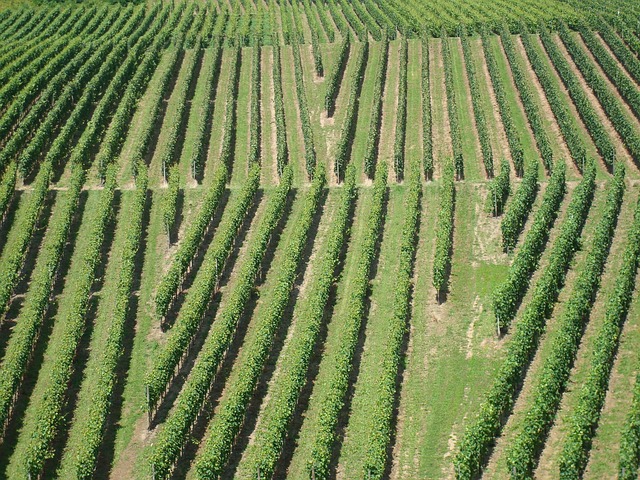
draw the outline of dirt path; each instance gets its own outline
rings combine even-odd
[[[629,154],[620,137],[607,116],[597,98],[588,84],[567,50],[564,44],[557,34],[553,34],[553,39],[569,65],[571,70],[578,80],[590,103],[613,143],[615,147],[617,157],[623,159],[627,163],[632,162]],[[603,169],[607,169],[603,161],[601,165]],[[583,44],[580,46],[586,50],[586,46]]]
[[[637,197],[637,189],[633,193],[629,191],[625,195],[610,253],[602,278],[601,286],[584,333],[579,351],[557,414],[541,455],[538,467],[534,476],[543,480],[550,480],[558,478],[558,464],[569,426],[568,422],[577,402],[581,387],[587,376],[590,366],[595,339],[603,322],[607,303],[614,290],[616,277],[622,262],[622,253],[627,241],[627,234]]]
[[[442,174],[443,162],[447,159],[453,159],[453,150],[451,140],[451,133],[447,105],[447,100],[444,79],[444,66],[441,45],[441,40],[433,38],[430,42],[430,78],[431,94],[432,116],[432,127],[434,162],[434,178],[440,178]]]
[[[539,342],[539,346],[525,378],[524,383],[510,416],[497,442],[484,474],[484,478],[493,479],[508,478],[506,455],[509,448],[520,428],[527,412],[531,408],[534,390],[538,385],[543,366],[551,350],[554,340],[559,334],[560,320],[566,309],[566,304],[574,288],[576,278],[583,267],[589,249],[585,248],[578,251],[566,276],[564,286],[560,293],[553,312],[551,318],[547,320],[545,331]],[[600,189],[592,204],[591,210],[582,234],[582,239],[591,238],[602,215],[601,210],[606,200],[606,193],[604,189]],[[567,215],[557,218],[555,229],[558,233]],[[549,254],[554,245],[550,242],[546,250]],[[539,271],[543,272],[546,266],[540,265]],[[532,290],[536,286],[532,283]],[[570,202],[565,201],[565,206]]]
[[[561,132],[560,128],[554,115],[543,88],[530,63],[520,36],[517,36],[514,40],[515,48],[521,59],[525,71],[530,84],[533,88],[535,93],[537,92],[538,103],[544,116],[544,123],[547,128],[555,157],[560,156],[568,161],[571,157],[569,150]]]
[[[492,144],[495,158],[497,160],[499,153],[501,158],[507,159],[511,165],[513,163],[508,143],[504,126],[501,118],[498,104],[492,84],[485,57],[481,39],[469,39],[477,58],[477,64],[481,67],[476,69],[478,73],[478,83],[484,83],[490,104],[493,122],[488,118],[488,122],[494,124],[492,139]],[[496,166],[494,161],[494,170]]]

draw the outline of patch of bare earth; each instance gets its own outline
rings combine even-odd
[[[590,103],[594,109],[599,119],[612,140],[616,150],[616,157],[625,159],[626,163],[630,161],[630,156],[620,137],[610,121],[592,90],[589,86],[567,50],[564,44],[557,34],[553,34],[553,39],[569,65],[571,70],[578,80]],[[586,45],[581,45],[582,48],[586,50]],[[607,166],[603,164],[603,169]]]
[[[471,39],[470,41],[473,47],[473,51],[477,54],[481,67],[479,71],[480,80],[486,84],[493,117],[493,122],[495,126],[496,139],[497,145],[494,145],[496,155],[499,151],[502,158],[506,159],[512,164],[512,159],[503,123],[500,114],[498,105],[493,88],[485,57],[481,39]]]
[[[536,93],[539,101],[539,105],[545,118],[548,120],[548,124],[551,130],[551,141],[556,144],[559,151],[558,153],[568,161],[571,156],[568,148],[552,110],[543,88],[538,79],[530,63],[520,36],[516,36],[514,40],[515,49],[520,56],[526,74],[530,83],[533,87]]]

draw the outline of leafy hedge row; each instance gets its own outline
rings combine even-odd
[[[600,17],[595,20],[595,26],[603,39],[614,54],[624,66],[627,72],[638,82],[640,82],[640,60],[629,49],[623,40],[619,37],[611,26]],[[596,59],[600,60],[597,55],[595,55]]]
[[[615,230],[624,192],[624,170],[621,165],[616,165],[615,177],[609,182],[606,207],[590,242],[591,246],[586,258],[584,267],[580,270],[565,310],[559,321],[559,335],[555,338],[550,351],[545,357],[541,376],[533,388],[533,402],[522,423],[519,433],[509,447],[507,453],[507,463],[513,478],[530,478],[534,471],[547,435],[552,425],[576,357],[585,326],[594,303]]]
[[[513,38],[504,24],[501,30],[501,38],[503,47],[509,63],[512,74],[530,126],[532,130],[536,143],[546,170],[550,173],[553,166],[553,153],[549,138],[544,125],[543,117],[528,80],[526,70],[516,51]]]
[[[328,478],[330,460],[336,437],[335,431],[339,414],[343,408],[348,387],[350,374],[353,366],[353,359],[365,306],[365,301],[368,295],[371,270],[376,253],[378,241],[382,231],[384,220],[384,205],[387,193],[387,163],[379,161],[374,182],[372,203],[367,217],[360,255],[357,260],[355,274],[349,285],[347,309],[343,317],[339,318],[343,334],[336,356],[329,359],[329,376],[318,394],[320,410],[317,417],[317,429],[310,445],[309,472],[314,474],[316,479]]]
[[[25,476],[38,477],[42,472],[45,462],[50,456],[51,449],[64,417],[63,409],[66,402],[67,387],[73,370],[73,363],[79,343],[85,329],[85,317],[89,303],[90,294],[101,254],[101,250],[109,220],[113,213],[112,206],[116,184],[116,168],[112,166],[107,170],[107,180],[96,209],[86,221],[89,229],[88,242],[80,249],[75,252],[69,274],[75,279],[65,290],[64,300],[59,306],[58,317],[64,319],[59,330],[54,331],[49,341],[48,356],[52,360],[47,369],[47,381],[40,390],[36,389],[32,395],[29,407],[35,418],[23,432],[27,442],[22,458]]]
[[[584,141],[579,132],[576,125],[576,121],[571,112],[565,103],[551,70],[544,59],[539,49],[528,33],[522,33],[521,39],[530,63],[543,89],[563,136],[575,164],[581,168],[587,157],[586,147]]]
[[[591,102],[584,91],[576,74],[572,71],[568,61],[564,56],[550,34],[546,29],[541,29],[540,38],[554,66],[566,88],[575,106],[598,150],[608,167],[612,168],[616,153],[615,148],[609,135],[599,118]],[[574,47],[579,48],[568,35],[564,35],[561,29],[561,36],[569,52],[573,55]],[[582,170],[582,164],[577,164],[578,168]]]
[[[239,231],[246,217],[259,186],[260,166],[254,163],[250,169],[248,178],[243,187],[238,201],[234,205],[227,216],[223,217],[215,236],[205,255],[201,266],[163,348],[155,357],[147,377],[149,408],[153,409],[166,390],[176,367],[188,353],[189,346],[197,330],[214,293]]]
[[[351,44],[350,35],[345,35],[341,42],[336,62],[327,79],[327,84],[324,102],[328,117],[332,117],[335,110],[335,103],[338,96],[341,83],[347,64],[351,48]]]
[[[155,306],[156,314],[160,317],[164,317],[168,311],[176,295],[185,276],[188,272],[198,249],[207,231],[211,226],[211,221],[226,187],[228,172],[223,164],[215,172],[211,185],[206,193],[201,207],[187,230],[183,239],[166,274],[159,283],[155,298]]]
[[[640,117],[640,93],[637,88],[636,83],[627,76],[614,57],[612,57],[596,36],[594,32],[585,28],[581,28],[580,32],[584,42],[606,75],[613,84],[622,97],[628,104],[637,117]],[[640,64],[638,59],[626,49],[626,46],[622,45],[626,53]]]
[[[36,123],[41,122],[26,146],[19,155],[18,166],[23,177],[27,176],[33,169],[38,158],[47,148],[60,127],[69,118],[74,118],[74,127],[78,123],[79,115],[83,115],[90,105],[86,102],[78,101],[78,98],[82,99],[87,90],[94,91],[104,89],[112,78],[116,69],[123,61],[126,56],[128,42],[138,40],[130,33],[140,21],[143,15],[133,17],[112,41],[105,42],[94,55],[78,72],[75,77],[65,87],[44,120],[38,110],[31,109],[25,120],[33,115]],[[34,127],[23,121],[0,154],[1,158],[12,149],[9,145],[14,143],[17,138],[21,136],[20,130],[24,129],[33,132]],[[76,113],[78,109],[81,113]]]
[[[565,178],[565,164],[558,162],[555,166],[548,185],[545,191],[541,205],[535,214],[533,222],[526,236],[511,265],[507,279],[494,292],[493,306],[500,331],[506,330],[515,315],[522,299],[529,287],[530,278],[538,267],[538,263],[547,243],[550,231],[553,226],[566,191]]]
[[[629,232],[628,242],[623,255],[623,261],[616,280],[615,289],[607,304],[604,321],[597,334],[587,377],[581,388],[578,402],[569,421],[568,432],[560,458],[560,478],[565,479],[581,478],[587,463],[593,437],[599,422],[600,414],[605,398],[610,375],[616,354],[621,333],[633,296],[636,274],[640,260],[640,200],[636,206],[634,219]]]
[[[344,0],[328,0],[338,2],[340,6],[340,10],[346,19],[348,24],[355,33],[357,38],[360,42],[364,42],[368,41],[368,34],[367,29],[354,12],[351,7],[351,3]]]
[[[358,0],[354,2],[349,2],[353,9],[355,13],[362,22],[375,41],[381,41],[382,39],[383,33],[380,27],[375,20]],[[366,41],[366,35],[365,38]]]
[[[510,163],[504,158],[501,163],[501,169],[499,175],[493,178],[489,185],[489,203],[491,206],[491,211],[494,216],[500,216],[504,210],[508,198],[511,191],[510,182]],[[536,171],[535,167],[533,170]]]
[[[507,252],[514,250],[518,239],[525,226],[528,217],[530,213],[538,191],[538,164],[532,162],[530,166],[525,173],[519,187],[513,197],[507,208],[506,213],[501,223],[501,228],[503,249]]]
[[[444,167],[442,180],[443,184],[440,194],[440,201],[436,234],[436,243],[433,270],[433,284],[436,289],[438,297],[447,290],[448,273],[451,266],[451,257],[453,245],[455,202],[454,167],[450,161],[446,161]]]
[[[565,277],[575,253],[579,247],[581,232],[590,209],[595,188],[595,166],[590,161],[585,170],[582,181],[576,188],[565,219],[558,237],[553,245],[548,265],[536,286],[533,297],[524,312],[507,347],[506,357],[498,372],[481,406],[477,418],[466,430],[454,459],[456,478],[461,479],[476,478],[482,471],[496,438],[500,433],[506,419],[510,413],[529,366],[536,352],[540,338],[545,329],[546,320],[551,314],[559,294],[564,284]],[[554,172],[560,171],[556,165]]]
[[[341,14],[341,11],[336,4],[334,0],[325,0],[324,5],[328,6],[329,12],[340,34],[343,39],[351,34],[349,27],[344,18]],[[318,5],[318,10],[322,10],[324,6]]]
[[[496,58],[490,40],[489,34],[484,28],[481,36],[485,59],[502,121],[505,131],[516,175],[520,177],[524,174],[524,153],[519,132],[514,122],[509,104],[506,97],[505,86],[502,81]]]
[[[378,152],[382,114],[383,94],[385,86],[387,72],[389,45],[388,38],[385,36],[382,41],[381,48],[381,56],[374,75],[373,103],[364,156],[364,170],[367,177],[372,178],[375,170],[375,165]]]
[[[261,115],[260,111],[261,93],[261,47],[258,45],[253,47],[252,52],[251,90],[250,117],[250,130],[249,151],[248,160],[249,164],[259,163],[261,155]]]
[[[455,171],[456,178],[460,180],[464,178],[464,167],[462,147],[462,139],[459,120],[457,101],[454,84],[453,63],[447,32],[443,29],[442,31],[441,40],[443,61],[448,113]]]
[[[314,29],[311,32],[311,41],[312,53],[314,62],[314,66],[315,72],[318,77],[324,77],[324,69],[322,57],[322,53],[320,48],[319,41],[317,34]]]
[[[405,153],[406,133],[407,107],[407,75],[408,53],[408,44],[406,38],[400,40],[399,61],[398,104],[397,102],[394,150],[394,170],[396,174],[396,178],[401,181],[404,176]]]
[[[494,177],[494,170],[493,153],[486,119],[481,101],[481,95],[478,82],[477,74],[469,38],[464,31],[460,34],[465,66],[470,87],[473,111],[483,159],[486,174],[488,178]]]
[[[163,28],[158,28],[158,32],[151,37],[146,34],[151,41],[133,75],[128,82],[126,88],[106,131],[95,160],[97,162],[100,178],[104,179],[106,169],[117,157],[123,144],[130,126],[131,121],[140,99],[144,93],[149,82],[159,62],[171,32],[180,17],[174,13]],[[142,49],[143,43],[137,43],[136,48]],[[186,11],[187,16],[193,8]]]
[[[323,27],[325,33],[329,42],[333,43],[335,39],[335,31],[327,14],[326,9],[319,6],[316,2],[312,2],[318,14],[318,17]],[[306,0],[304,1],[310,1]]]
[[[387,36],[390,39],[395,39],[396,35],[397,27],[390,19],[381,9],[377,2],[370,0],[362,0],[365,7],[368,12],[371,16],[380,26],[382,34]]]
[[[180,142],[183,137],[187,119],[191,108],[191,104],[188,100],[188,96],[191,85],[193,81],[193,74],[197,67],[202,55],[202,51],[200,47],[199,39],[191,55],[185,55],[180,70],[185,74],[180,76],[180,81],[177,81],[171,93],[171,101],[177,106],[171,115],[165,115],[162,129],[164,142],[161,145],[161,149],[159,157],[159,162],[162,167],[163,178],[168,182],[169,170],[172,165],[176,164],[179,159],[181,146]],[[177,48],[182,48],[183,44],[179,44]]]
[[[632,405],[626,421],[622,435],[620,450],[620,460],[618,472],[618,478],[621,480],[636,480],[640,463],[640,376],[637,376],[634,389]]]
[[[313,178],[316,165],[316,155],[313,134],[304,83],[302,63],[298,44],[293,44],[292,49],[294,64],[294,71],[296,83],[296,90],[304,142],[305,156],[305,164],[307,173],[309,178]]]
[[[171,233],[174,227],[176,221],[177,207],[177,202],[179,194],[179,187],[180,177],[179,168],[177,164],[169,166],[169,171],[167,177],[167,187],[162,198],[161,207],[163,222],[169,243],[171,243]]]
[[[48,308],[50,297],[67,241],[71,224],[80,196],[86,175],[81,165],[75,163],[71,168],[71,175],[69,189],[56,206],[49,221],[48,230],[44,238],[31,278],[30,284],[22,308],[7,344],[3,362],[0,366],[0,427],[5,428],[16,398],[18,390],[33,354],[44,316]]]
[[[273,339],[283,317],[295,283],[296,275],[315,215],[321,207],[321,200],[326,182],[325,164],[319,164],[311,188],[305,197],[302,211],[295,224],[292,235],[284,247],[284,257],[278,263],[273,273],[276,277],[274,286],[262,298],[264,309],[257,311],[252,320],[255,326],[255,331],[245,337],[242,351],[230,375],[231,380],[227,383],[224,396],[219,403],[205,435],[206,439],[194,462],[198,478],[205,479],[215,479],[221,476],[229,458],[233,444],[244,422],[247,408],[271,348]]]
[[[347,103],[345,120],[343,124],[340,138],[336,147],[334,166],[334,171],[339,181],[345,173],[346,166],[349,162],[356,130],[360,94],[362,86],[369,53],[369,42],[364,42],[361,46],[356,55],[355,65],[350,82],[349,94]]]
[[[234,158],[236,138],[237,111],[237,96],[239,85],[240,70],[242,58],[241,55],[242,49],[235,46],[230,59],[231,63],[229,67],[229,77],[225,93],[225,111],[222,136],[222,141],[220,157],[220,164],[224,166],[227,170],[231,171]]]
[[[616,97],[584,51],[576,44],[574,39],[571,35],[567,35],[567,29],[563,26],[560,32],[567,48],[589,84],[635,162],[640,165],[640,136],[623,108],[623,102]],[[595,37],[593,32],[583,29],[581,33],[585,41],[606,74],[611,80],[622,97],[634,111],[636,116],[640,117],[640,93],[635,83],[628,78],[617,63]]]
[[[382,365],[375,405],[368,420],[369,430],[362,478],[380,479],[384,477],[386,467],[390,459],[388,454],[393,431],[394,404],[397,397],[396,382],[400,366],[403,360],[401,355],[403,341],[408,329],[408,323],[411,312],[412,282],[421,210],[420,206],[422,193],[421,176],[419,171],[411,172],[404,206],[405,214],[400,247],[398,272],[396,277],[393,310],[393,316],[388,325],[386,350],[381,359]]]
[[[7,242],[0,258],[0,325],[3,321],[5,313],[14,290],[19,280],[22,267],[37,223],[48,193],[49,184],[52,173],[52,167],[51,162],[46,162],[42,166],[34,182],[32,194],[26,200],[23,207],[19,209],[17,217],[7,235]]]
[[[0,180],[0,227],[3,224],[6,217],[7,212],[15,191],[15,186],[17,175],[17,165],[15,161],[9,164]]]
[[[113,304],[106,307],[110,323],[106,339],[101,346],[99,361],[85,373],[89,389],[84,399],[89,403],[87,410],[77,408],[77,413],[72,423],[66,450],[63,456],[62,465],[70,464],[73,471],[72,476],[82,479],[88,479],[93,477],[97,459],[104,436],[106,423],[111,409],[113,392],[117,379],[117,367],[124,348],[125,327],[134,280],[135,262],[141,239],[143,218],[147,197],[147,168],[143,165],[138,168],[138,175],[136,179],[136,190],[131,204],[126,212],[121,212],[117,227],[125,230],[121,254],[117,259],[118,265],[118,278]]]
[[[338,204],[327,235],[327,246],[318,262],[317,272],[308,290],[309,296],[297,304],[296,309],[300,308],[300,313],[296,313],[296,334],[292,337],[285,354],[281,355],[282,363],[279,374],[272,382],[269,388],[270,401],[266,404],[261,414],[261,420],[257,428],[253,443],[247,446],[245,469],[251,476],[258,470],[267,478],[272,476],[284,445],[287,432],[298,402],[300,392],[306,381],[306,375],[322,325],[327,304],[332,286],[335,281],[340,262],[340,253],[348,236],[348,226],[353,210],[357,193],[356,186],[356,170],[353,164],[347,167],[344,185],[341,190]],[[243,469],[243,464],[240,464],[238,476]]]
[[[276,164],[278,173],[281,177],[284,168],[288,161],[288,149],[286,131],[286,122],[283,95],[283,89],[281,69],[281,53],[279,44],[273,44],[273,55],[272,74],[274,93],[275,126],[276,132]]]
[[[253,292],[254,280],[260,268],[263,258],[275,229],[285,209],[286,200],[292,183],[292,170],[288,166],[284,172],[279,186],[269,200],[264,214],[238,272],[237,281],[232,290],[228,292],[228,302],[218,315],[210,330],[201,351],[188,379],[176,401],[173,409],[160,429],[152,446],[149,459],[151,469],[155,478],[167,478],[185,443],[195,420],[200,411],[210,389],[221,362],[233,338],[238,321]]]
[[[422,55],[421,64],[421,74],[422,126],[423,166],[425,178],[429,180],[433,177],[434,163],[433,154],[432,131],[431,95],[430,78],[430,69],[429,36],[423,35],[421,42],[421,51]]]

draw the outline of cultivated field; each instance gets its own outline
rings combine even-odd
[[[12,479],[58,478],[419,479],[638,479],[640,463],[640,298],[637,285],[640,245],[640,8],[633,0],[601,4],[595,0],[433,0],[217,0],[125,6],[98,3],[0,8],[0,477]]]

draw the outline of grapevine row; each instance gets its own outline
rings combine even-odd
[[[501,223],[502,244],[504,251],[509,252],[514,250],[516,246],[518,238],[524,229],[527,219],[532,209],[538,190],[538,164],[532,162],[530,166],[525,173],[519,187],[513,197],[507,208],[506,213]]]
[[[441,37],[442,53],[444,68],[444,72],[447,101],[447,107],[453,153],[453,157],[456,178],[459,180],[464,178],[464,167],[462,147],[462,140],[459,121],[457,101],[454,84],[453,63],[449,41],[446,31],[443,29]]]
[[[261,420],[257,428],[254,442],[247,447],[246,470],[252,474],[258,470],[267,478],[272,476],[284,445],[287,431],[294,414],[301,390],[306,382],[306,373],[310,365],[312,353],[320,332],[331,289],[340,264],[340,255],[348,235],[348,226],[357,194],[355,183],[356,173],[352,163],[347,168],[344,185],[340,193],[337,209],[327,236],[327,246],[319,262],[317,273],[309,289],[310,295],[301,306],[301,311],[297,316],[296,332],[287,348],[286,355],[281,355],[283,363],[280,368],[280,374],[274,378],[268,393],[270,399],[261,414]],[[241,463],[239,471],[243,468]]]
[[[329,466],[335,439],[335,431],[338,420],[338,416],[344,405],[357,342],[369,288],[370,275],[384,221],[384,206],[387,194],[387,181],[388,171],[386,162],[379,162],[375,176],[372,202],[367,218],[361,252],[355,267],[355,275],[349,285],[346,295],[347,308],[343,317],[336,320],[342,326],[341,345],[335,356],[329,359],[329,375],[322,387],[322,391],[317,398],[321,409],[316,417],[317,429],[311,443],[310,467],[316,479],[328,478]]]
[[[446,161],[443,171],[442,186],[440,194],[440,201],[438,213],[433,271],[433,286],[435,287],[438,298],[447,291],[448,274],[451,267],[451,258],[453,246],[454,219],[455,209],[455,188],[454,181],[455,169],[453,165],[450,161]]]
[[[376,397],[375,405],[368,420],[370,434],[367,440],[368,445],[364,461],[363,478],[382,479],[390,459],[388,454],[393,432],[394,405],[397,395],[396,382],[400,366],[403,360],[401,353],[411,311],[412,281],[421,211],[420,206],[422,193],[421,176],[418,170],[411,172],[404,206],[405,216],[402,231],[398,271],[395,282],[395,292],[393,302],[393,316],[388,325],[386,350],[382,357],[382,371],[376,387],[379,393]]]
[[[492,215],[497,216],[501,215],[504,210],[508,198],[511,191],[510,182],[510,163],[504,158],[501,163],[501,168],[500,173],[489,183],[489,202],[491,206]],[[537,174],[537,169],[535,168],[529,169],[532,170]],[[527,208],[525,212],[529,212]]]
[[[502,121],[505,131],[516,175],[521,177],[524,173],[524,153],[519,132],[515,125],[512,112],[507,100],[505,86],[502,81],[496,58],[487,32],[484,29],[481,36],[485,60],[491,81]]]
[[[195,469],[200,479],[214,479],[219,477],[228,461],[232,446],[245,418],[246,410],[270,350],[273,338],[285,312],[294,284],[299,266],[314,218],[321,205],[321,199],[326,181],[325,165],[319,164],[311,188],[304,200],[303,210],[296,220],[292,235],[284,247],[284,258],[280,259],[274,273],[276,277],[275,284],[262,298],[264,309],[257,312],[252,320],[256,330],[245,338],[241,354],[231,372],[224,397],[220,402],[205,434],[205,440],[195,462]]]
[[[156,355],[147,377],[148,400],[150,410],[156,405],[167,388],[176,367],[187,353],[189,345],[200,324],[221,276],[240,228],[244,221],[259,185],[259,175],[260,169],[257,164],[253,164],[250,169],[249,176],[243,187],[239,200],[230,211],[229,216],[224,216],[210,245],[196,277],[169,335],[166,343],[162,350]]]
[[[531,36],[526,31],[521,35],[521,39],[530,63],[543,89],[555,118],[559,126],[572,158],[575,164],[581,167],[586,160],[587,156],[586,147],[584,141],[576,127],[575,119],[565,103],[560,90],[554,79],[550,67],[546,64],[542,54],[534,43]]]
[[[636,480],[638,471],[640,467],[640,376],[636,378],[633,394],[632,406],[626,420],[622,436],[620,450],[620,458],[618,478],[622,480]]]
[[[576,74],[572,71],[568,61],[563,55],[551,36],[546,29],[542,29],[540,37],[550,58],[567,90],[575,106],[598,150],[601,156],[609,168],[612,168],[615,157],[615,148],[609,136],[589,99],[583,89]],[[562,37],[568,49],[575,59],[574,48],[579,48],[570,38],[563,34]],[[578,168],[582,169],[582,164],[577,164]]]
[[[559,465],[563,478],[581,478],[587,463],[593,437],[599,422],[600,414],[605,398],[610,376],[618,346],[619,340],[634,292],[636,274],[640,260],[640,200],[636,206],[635,212],[621,266],[616,280],[615,289],[607,304],[604,322],[598,331],[588,370],[589,374],[581,388],[578,400],[568,424],[568,434],[560,458]]]
[[[566,191],[564,163],[557,163],[554,167],[549,183],[544,193],[541,206],[537,210],[532,224],[526,236],[511,265],[507,279],[498,287],[494,293],[493,307],[500,331],[505,330],[514,318],[518,308],[529,286],[530,278],[538,267],[538,263],[547,243],[550,231],[555,222],[558,211]]]
[[[530,126],[532,131],[545,168],[550,173],[553,166],[553,153],[549,138],[544,125],[543,116],[531,88],[524,65],[519,58],[516,52],[513,38],[504,24],[501,31],[501,38],[503,47],[510,66],[511,71]]]
[[[156,314],[160,317],[165,317],[185,277],[188,273],[197,251],[211,224],[213,216],[224,192],[228,175],[226,167],[222,164],[215,173],[210,186],[206,193],[199,211],[191,222],[167,272],[159,283],[155,298],[155,306]]]
[[[374,75],[373,103],[368,131],[364,157],[364,170],[366,175],[370,178],[374,175],[376,159],[378,155],[382,114],[383,94],[385,87],[387,71],[389,46],[388,38],[384,36],[381,46],[381,56]]]
[[[408,44],[405,37],[400,41],[399,62],[399,75],[397,112],[396,122],[394,148],[394,170],[396,174],[396,178],[401,181],[404,176],[405,152],[407,109],[407,75],[408,53]]]
[[[250,141],[248,159],[249,165],[260,162],[261,132],[260,105],[261,100],[260,95],[261,55],[261,50],[260,46],[254,46],[252,52],[251,88],[250,119]]]
[[[335,110],[335,103],[338,96],[344,74],[351,49],[351,43],[350,38],[347,34],[343,39],[340,45],[336,62],[328,77],[324,103],[325,108],[328,117],[332,117]]]
[[[456,479],[471,479],[480,475],[496,438],[502,430],[505,420],[510,413],[528,368],[536,352],[540,338],[545,330],[546,320],[551,314],[565,279],[566,273],[579,246],[580,236],[590,208],[595,188],[595,166],[591,161],[585,169],[583,178],[575,191],[559,235],[552,248],[549,264],[537,284],[532,299],[526,308],[507,347],[506,357],[480,408],[478,416],[466,430],[454,459]],[[557,175],[557,171],[563,171],[556,166],[552,178]]]
[[[274,43],[273,48],[273,56],[272,75],[274,94],[275,127],[276,131],[276,163],[278,174],[281,176],[285,166],[288,162],[288,148],[286,132],[286,122],[284,106],[281,64],[281,47]]]
[[[368,61],[369,51],[369,42],[364,42],[361,46],[356,54],[355,65],[350,82],[349,94],[347,103],[345,120],[342,127],[341,135],[336,148],[334,168],[334,172],[340,181],[349,161],[356,130],[360,94]]]
[[[622,39],[619,37],[611,26],[601,18],[597,18],[596,21],[596,26],[602,38],[606,43],[614,54],[622,63],[629,74],[634,78],[636,82],[640,82],[640,61],[629,49]],[[595,58],[599,58],[597,54]]]
[[[494,177],[494,169],[493,154],[486,119],[481,101],[481,97],[475,64],[469,39],[465,32],[461,33],[461,41],[468,81],[469,81],[470,91],[474,116],[480,144],[486,174],[488,178]]]
[[[546,437],[552,425],[577,354],[581,339],[599,288],[602,274],[611,246],[624,193],[624,169],[617,164],[614,178],[609,182],[606,206],[602,217],[590,242],[591,246],[585,261],[585,268],[580,270],[566,307],[559,321],[559,334],[553,343],[550,351],[545,357],[541,376],[533,388],[533,404],[527,412],[521,426],[520,432],[508,449],[507,460],[509,470],[515,473],[511,478],[530,478],[534,471]]]
[[[422,56],[421,71],[422,123],[423,168],[426,180],[432,179],[434,166],[433,152],[432,133],[431,91],[430,80],[430,68],[429,37],[423,35],[421,43]]]
[[[294,71],[296,87],[296,91],[298,100],[304,142],[306,171],[309,177],[313,178],[316,165],[316,153],[314,144],[313,133],[310,120],[310,116],[304,84],[303,74],[303,70],[300,53],[300,48],[298,44],[292,45],[292,51],[294,63]]]
[[[271,238],[284,211],[287,196],[291,186],[292,172],[289,166],[283,173],[280,184],[269,201],[264,215],[257,229],[254,240],[245,255],[243,263],[238,274],[238,282],[228,294],[228,302],[220,312],[211,329],[188,379],[176,401],[174,408],[158,433],[150,453],[150,465],[155,478],[166,478],[182,449],[192,426],[203,405],[225,353],[234,335],[237,323],[252,293],[254,282]]]

